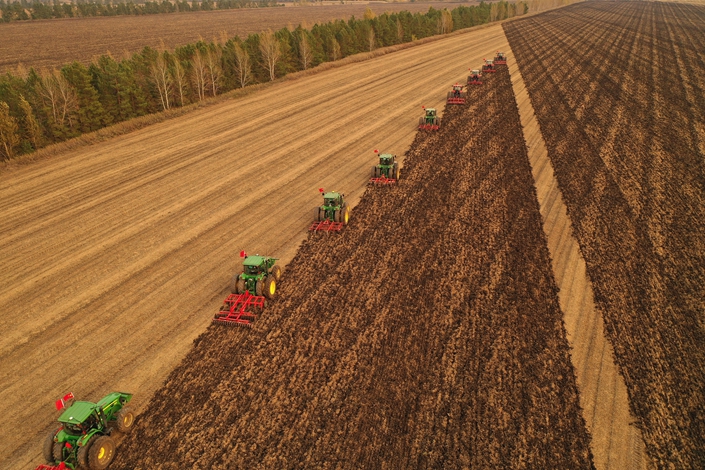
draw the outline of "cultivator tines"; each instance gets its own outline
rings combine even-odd
[[[447,98],[447,104],[452,105],[463,105],[466,103],[466,99],[464,95],[459,96],[455,96],[450,93],[449,94]]]
[[[394,185],[397,181],[396,179],[390,178],[385,177],[387,176],[382,175],[382,176],[370,179],[370,184],[377,185]]]
[[[38,466],[35,470],[68,470],[68,468],[64,462],[62,462],[58,465],[54,465],[44,464]]]
[[[327,219],[326,220],[318,222],[319,221],[313,222],[309,229],[310,232],[337,232],[341,231],[344,225],[342,222],[333,222]]]
[[[231,294],[225,299],[224,304],[220,311],[216,313],[212,323],[219,323],[231,326],[240,326],[251,327],[252,322],[257,319],[257,315],[250,310],[254,308],[263,308],[265,304],[265,297],[261,296],[253,296],[248,291],[243,294]]]
[[[438,130],[440,127],[440,125],[438,124],[422,123],[421,125],[420,123],[418,129],[421,130]]]

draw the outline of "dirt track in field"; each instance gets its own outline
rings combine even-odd
[[[159,47],[162,40],[168,48],[196,42],[201,37],[207,41],[211,41],[225,31],[229,37],[239,36],[243,38],[250,34],[261,32],[270,28],[274,30],[289,26],[295,27],[305,22],[310,26],[336,19],[361,18],[368,7],[377,13],[405,11],[425,13],[430,7],[452,9],[460,3],[390,3],[386,4],[373,4],[337,5],[230,10],[137,16],[97,17],[13,22],[0,25],[0,72],[12,70],[20,64],[28,68],[58,67],[76,60],[87,64],[95,57],[105,54],[109,51],[117,58],[140,51],[146,46]]]
[[[340,235],[309,237],[290,264],[281,282],[281,300],[270,305],[251,331],[212,325],[151,401],[135,431],[123,444],[115,469],[353,468],[591,468],[587,433],[579,409],[577,391],[534,186],[507,67],[470,92],[470,105],[447,110],[439,133],[419,133],[407,154],[400,182],[396,187],[369,189],[353,212],[351,225]]]
[[[95,399],[114,389],[134,392],[139,409],[190,348],[191,341],[207,327],[239,262],[238,250],[275,253],[288,263],[306,234],[312,207],[319,203],[318,187],[341,190],[355,203],[364,190],[376,147],[402,154],[413,139],[422,104],[440,106],[449,85],[465,77],[464,63],[470,66],[507,44],[500,26],[494,26],[293,81],[285,81],[241,99],[226,102],[92,146],[66,152],[60,157],[0,173],[0,254],[4,268],[0,274],[0,308],[7,314],[0,317],[0,413],[8,417],[0,432],[0,441],[16,443],[0,449],[0,467],[23,468],[38,462],[42,440],[56,416],[51,403],[64,392],[73,391],[77,396]]]
[[[665,468],[705,468],[705,268],[705,40],[705,7],[651,2],[638,4],[589,2],[509,24],[505,28],[525,80],[569,214],[595,290],[595,301],[605,320],[605,327],[629,393],[631,408],[643,432],[647,451],[655,465]]]

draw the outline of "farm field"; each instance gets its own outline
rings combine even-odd
[[[446,110],[440,132],[418,134],[406,155],[401,181],[394,187],[369,189],[353,212],[350,225],[339,235],[311,235],[302,245],[282,278],[279,301],[271,303],[251,330],[211,325],[147,406],[134,433],[124,441],[114,469],[188,468],[590,468],[589,440],[579,408],[576,385],[536,195],[508,69],[504,67],[482,85],[471,90],[470,105]]]
[[[347,19],[353,15],[361,17],[368,6],[376,13],[404,11],[425,13],[432,6],[436,8],[445,7],[451,9],[462,3],[381,3],[295,7],[280,7],[155,15],[81,18],[28,21],[0,24],[0,73],[15,69],[19,63],[28,68],[58,67],[76,60],[88,64],[93,58],[110,52],[116,58],[139,51],[146,46],[159,47],[161,39],[168,48],[196,42],[201,37],[210,41],[225,31],[230,38],[236,35],[243,37],[270,28],[274,30],[306,22],[310,25],[337,19]],[[461,4],[469,5],[477,2]]]
[[[530,96],[593,286],[596,305],[604,317],[606,333],[615,350],[616,361],[625,380],[633,414],[637,417],[650,458],[660,468],[702,468],[705,464],[705,347],[705,166],[705,39],[705,8],[701,6],[652,2],[636,4],[587,2],[504,25]]]
[[[205,330],[223,298],[231,276],[239,264],[238,251],[276,253],[286,265],[305,236],[313,207],[319,203],[318,187],[341,190],[355,204],[365,189],[376,147],[400,154],[412,143],[422,105],[440,106],[450,84],[466,77],[464,64],[479,64],[482,58],[507,44],[499,24],[295,80],[286,80],[241,98],[224,101],[171,120],[94,145],[68,150],[52,159],[0,171],[0,255],[4,268],[0,273],[0,307],[11,314],[0,317],[0,411],[8,418],[0,431],[0,441],[15,443],[0,450],[0,468],[25,468],[38,463],[44,434],[54,427],[53,400],[69,391],[91,400],[115,389],[133,392],[138,411],[191,347],[192,340]]]

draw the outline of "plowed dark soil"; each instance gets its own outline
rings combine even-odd
[[[400,182],[396,187],[369,189],[353,213],[352,223],[340,235],[310,236],[302,245],[281,279],[280,299],[270,304],[251,330],[212,326],[195,341],[193,348],[140,415],[136,431],[123,442],[113,469],[353,468],[591,468],[589,438],[579,411],[577,390],[527,155],[508,72],[504,68],[479,89],[471,90],[470,105],[446,110],[442,131],[418,135],[407,154]]]
[[[660,3],[614,3],[588,2],[505,25],[505,30],[527,86],[570,217],[593,284],[596,304],[604,317],[606,329],[628,389],[632,410],[642,429],[648,453],[661,468],[705,468],[705,254],[705,11],[703,6]]]

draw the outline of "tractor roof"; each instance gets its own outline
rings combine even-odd
[[[479,74],[480,72],[479,70],[475,69],[474,69],[470,72],[473,74]]]
[[[255,255],[251,255],[246,257],[243,261],[243,265],[246,266],[258,266],[262,265],[266,257],[265,256]]]
[[[340,194],[341,193],[335,192],[325,192],[327,193],[323,193],[324,200],[325,199],[329,199],[338,198]]]
[[[435,113],[436,111],[436,109],[434,108],[426,108],[426,112],[429,113],[427,112]]]
[[[58,421],[63,423],[78,424],[83,423],[94,411],[99,406],[93,403],[82,401],[76,401],[60,415]]]
[[[379,157],[382,158],[393,158],[396,156],[392,154],[388,154],[386,153],[384,154],[380,154]]]

